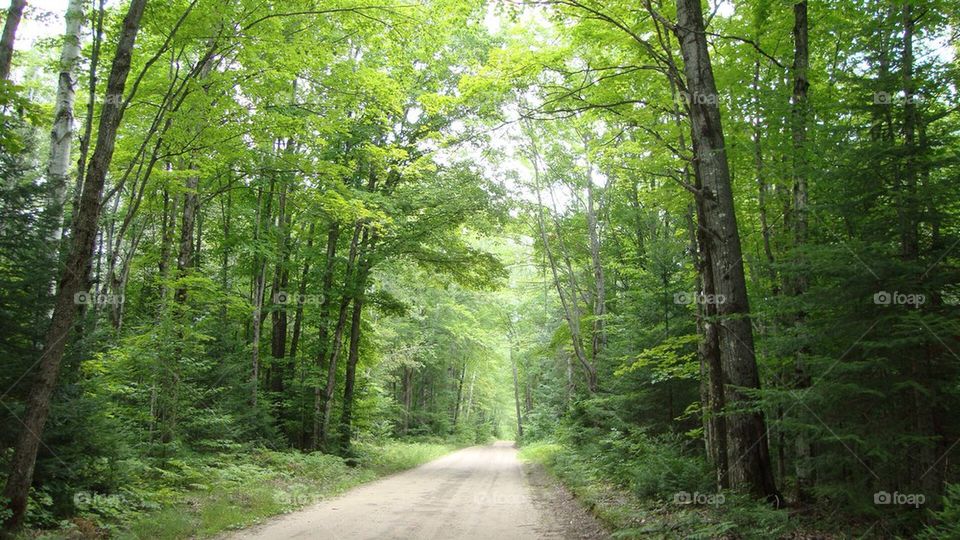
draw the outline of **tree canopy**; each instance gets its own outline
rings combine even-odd
[[[251,452],[310,468],[332,455],[348,466],[370,459],[373,443],[444,440],[464,445],[511,437],[542,461],[624,537],[821,537],[825,535],[954,537],[957,533],[960,370],[957,288],[960,235],[956,0],[707,1],[253,0],[73,1],[55,11],[13,0],[0,41],[0,368],[0,475],[5,481],[0,510],[5,529],[67,529],[94,537],[127,534],[137,517],[179,507],[202,481],[196,471],[222,462],[241,468]],[[122,500],[78,501],[79,493],[122,494]]]

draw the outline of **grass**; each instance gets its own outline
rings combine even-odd
[[[394,441],[378,445],[372,445],[357,443],[356,448],[360,456],[361,467],[372,471],[381,476],[416,467],[433,460],[457,448],[457,446],[444,443],[407,443]]]
[[[820,538],[826,539],[912,537],[926,540],[960,538],[960,484],[949,486],[941,509],[932,512],[927,525],[920,531],[903,528],[904,533],[894,533],[898,526],[897,515],[868,517],[839,514],[826,504],[802,507],[795,505],[786,510],[776,510],[764,502],[733,492],[712,493],[710,473],[702,469],[694,456],[687,456],[672,446],[637,435],[618,434],[608,439],[597,437],[578,446],[572,442],[535,442],[522,446],[520,459],[541,464],[573,492],[579,500],[613,532],[613,538],[672,539],[676,538],[729,539]],[[676,497],[681,492],[699,493],[718,498],[690,502],[678,501]]]
[[[523,446],[520,452],[521,459],[543,465],[555,476],[599,519],[613,532],[613,538],[673,539],[678,538],[776,538],[789,533],[786,512],[774,510],[764,504],[733,494],[725,494],[718,504],[682,504],[675,499],[676,491],[664,492],[672,476],[684,477],[673,466],[674,456],[619,454],[615,456],[601,454],[597,449],[578,449],[566,444],[551,442],[538,442]]]
[[[63,538],[104,538],[173,540],[210,537],[222,532],[250,526],[276,515],[294,511],[343,492],[359,484],[426,463],[455,449],[457,445],[440,442],[390,442],[382,443],[357,443],[355,450],[356,457],[349,462],[340,457],[316,453],[282,452],[261,449],[247,453],[227,454],[172,463],[170,470],[159,471],[153,483],[137,486],[136,491],[143,496],[133,509],[122,514],[105,515],[94,505],[58,529],[37,537],[46,539]]]

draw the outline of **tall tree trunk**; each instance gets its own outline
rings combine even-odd
[[[361,332],[362,312],[364,301],[362,294],[357,294],[353,301],[348,354],[344,384],[344,390],[340,424],[340,438],[339,442],[341,452],[344,456],[349,452],[351,444],[352,424],[352,415],[355,389],[356,369],[359,357],[359,341]]]
[[[463,415],[465,421],[469,419],[471,410],[472,410],[474,385],[476,380],[477,371],[473,370],[471,377],[471,381],[468,388],[466,404]]]
[[[254,272],[251,293],[251,298],[253,306],[252,315],[252,362],[251,383],[252,387],[251,402],[253,406],[257,405],[259,386],[260,361],[259,350],[262,325],[262,313],[266,284],[266,271],[267,259],[255,255],[254,262]],[[273,192],[275,185],[275,178],[271,178],[269,185],[265,207],[262,201],[262,190],[258,199],[258,208],[257,223],[254,235],[254,242],[259,241],[262,235],[261,231],[266,228],[270,220]]]
[[[272,330],[271,335],[271,362],[268,374],[269,386],[272,392],[279,393],[283,391],[284,372],[288,321],[287,312],[287,303],[278,302],[277,296],[281,292],[288,295],[289,274],[287,266],[289,260],[288,249],[290,233],[290,221],[287,210],[287,182],[284,180],[280,188],[276,221],[277,228],[282,228],[279,238],[279,257],[275,265],[271,288],[274,304],[271,309]],[[287,296],[286,301],[297,301]]]
[[[412,368],[408,366],[403,366],[402,379],[402,398],[404,406],[404,412],[402,433],[405,434],[409,431],[413,402],[413,376],[414,372]]]
[[[698,355],[700,363],[701,387],[701,405],[704,409],[703,413],[706,451],[714,468],[717,489],[727,489],[729,485],[729,469],[726,419],[724,415],[725,398],[718,330],[715,319],[716,311],[713,303],[697,302],[697,330],[701,338],[698,344]],[[713,283],[710,254],[707,248],[706,232],[700,224],[703,219],[703,205],[697,200],[696,207],[697,224],[690,215],[691,243],[698,277],[697,284],[700,298],[710,298],[716,295]],[[699,180],[694,180],[699,187]]]
[[[220,275],[222,299],[220,307],[220,318],[223,331],[221,338],[224,346],[226,346],[227,336],[227,311],[230,291],[229,266],[231,252],[229,239],[231,231],[232,198],[231,191],[228,189],[226,193],[225,202],[221,199],[222,233],[223,236]]]
[[[725,394],[715,306],[707,302],[697,302],[697,331],[700,338],[698,349],[702,419],[705,435],[705,449],[714,469],[716,489],[720,490],[729,488],[729,467],[726,419],[724,415]],[[703,197],[697,196],[687,215],[690,238],[690,249],[697,276],[697,288],[701,298],[715,298],[716,292],[713,279],[711,259],[704,222],[705,207]],[[672,69],[669,79],[674,102],[673,113],[678,132],[678,147],[685,157],[689,150],[682,128],[683,120],[678,100],[681,83],[679,73]],[[697,193],[702,193],[702,185],[695,158],[689,163],[683,163],[682,180],[687,186],[692,185]]]
[[[512,339],[509,345],[509,354],[512,370],[515,404],[517,427],[517,437],[518,441],[521,441],[523,437],[523,429],[521,409],[519,391],[518,372],[515,358],[513,352],[514,347],[513,347]]]
[[[901,234],[901,247],[902,255],[905,260],[914,260],[919,256],[918,210],[917,191],[918,177],[916,153],[916,133],[918,122],[914,79],[913,81],[914,58],[913,47],[914,21],[910,2],[904,2],[901,11],[903,30],[903,47],[901,63],[902,79],[902,90],[904,94],[903,125],[904,151],[905,158],[900,189],[902,189],[899,215]]]
[[[914,44],[915,22],[912,6],[906,1],[900,9],[901,22],[903,29],[903,46],[901,61],[902,90],[904,95],[903,128],[904,161],[902,167],[901,193],[899,209],[901,255],[905,261],[916,261],[920,255],[919,232],[920,217],[918,189],[920,155],[926,145],[926,135],[917,111],[914,75]],[[937,482],[940,471],[935,471],[937,456],[942,456],[942,452],[933,453],[937,446],[942,446],[945,439],[937,426],[936,407],[929,404],[937,402],[930,391],[924,392],[914,386],[911,390],[913,399],[912,416],[916,436],[925,441],[915,445],[912,475],[918,488],[926,492],[935,492],[942,488]],[[929,388],[928,381],[931,377],[931,348],[927,346],[923,355],[912,352],[910,358],[910,370],[913,381],[922,388]],[[917,145],[917,131],[920,127],[921,142]],[[942,299],[938,296],[933,299],[938,304]]]
[[[455,429],[459,418],[462,400],[464,382],[467,364],[466,359],[464,359],[457,382],[457,391],[452,423],[453,428]]]
[[[161,301],[167,300],[168,288],[167,279],[169,275],[169,271],[171,250],[175,228],[175,221],[178,214],[178,206],[176,198],[171,198],[167,189],[163,189],[163,204],[162,227],[160,253],[158,264],[158,270],[160,281],[160,295]]]
[[[177,275],[178,283],[175,290],[174,299],[177,304],[182,305],[186,303],[187,295],[187,285],[183,282],[192,266],[192,262],[194,251],[194,235],[198,202],[198,192],[199,179],[196,174],[191,174],[186,179],[184,185],[185,191],[183,197],[183,203],[177,261]]]
[[[306,253],[298,285],[297,308],[295,312],[294,321],[291,337],[290,348],[289,354],[292,361],[296,363],[296,356],[298,352],[300,336],[301,336],[303,315],[303,306],[305,299],[308,278],[310,267],[310,259],[313,246],[315,227],[315,223],[311,222],[307,234]]]
[[[363,224],[357,222],[352,236],[345,275],[343,291],[340,304],[337,321],[331,346],[330,360],[328,364],[326,384],[322,397],[322,411],[317,440],[320,447],[326,447],[334,394],[336,389],[336,375],[348,310],[352,297],[350,290],[357,256],[358,245]]]
[[[601,247],[597,214],[595,208],[595,189],[593,185],[593,165],[588,162],[587,185],[586,189],[587,201],[586,207],[587,219],[589,248],[595,287],[595,292],[593,310],[593,323],[591,349],[591,357],[593,362],[597,362],[599,356],[606,344],[605,323],[606,296],[605,287],[605,279],[600,250]]]
[[[70,222],[75,221],[79,206],[83,183],[86,170],[87,159],[92,132],[98,80],[98,68],[103,37],[103,24],[105,13],[105,0],[99,0],[95,24],[93,31],[93,42],[91,48],[90,65],[88,75],[88,97],[84,122],[84,130],[79,142],[79,153],[76,179],[74,184],[72,209]]]
[[[11,66],[14,49],[15,36],[26,4],[26,0],[11,0],[11,4],[7,11],[7,15],[0,40],[0,79],[8,79]]]
[[[761,412],[743,412],[755,408],[754,400],[741,389],[759,389],[760,383],[756,362],[740,242],[715,82],[708,52],[700,0],[677,0],[678,22],[674,29],[680,42],[688,88],[692,96],[703,96],[713,99],[692,99],[689,107],[696,172],[702,184],[700,195],[704,205],[703,225],[712,264],[713,283],[718,299],[722,294],[723,302],[716,303],[721,354],[725,382],[729,385],[725,393],[726,402],[736,411],[726,415],[729,441],[729,474],[731,486],[771,498],[778,496],[772,473],[764,418]]]
[[[754,111],[752,138],[753,148],[754,166],[758,189],[758,211],[764,250],[771,282],[772,294],[777,295],[780,291],[775,265],[775,260],[771,240],[771,230],[768,214],[768,198],[770,194],[770,187],[766,179],[762,148],[762,134],[763,124],[761,119],[762,111],[760,105],[760,58],[758,57],[754,64],[753,88],[756,107]]]
[[[188,314],[186,309],[188,290],[185,280],[192,266],[194,243],[194,233],[198,201],[197,191],[199,179],[197,175],[191,174],[184,181],[185,192],[183,196],[181,221],[177,255],[177,282],[173,298],[177,309],[175,315],[183,326],[189,325]],[[179,413],[178,395],[181,377],[180,370],[183,353],[184,332],[181,325],[177,330],[177,343],[171,357],[161,359],[166,365],[162,372],[157,410],[160,423],[160,443],[170,443],[175,439]]]
[[[365,290],[371,265],[370,252],[376,244],[378,237],[376,232],[371,233],[365,226],[359,250],[359,263],[356,277],[353,284],[353,309],[350,334],[348,358],[346,369],[344,385],[344,393],[340,426],[340,447],[342,453],[347,454],[350,450],[352,430],[352,415],[355,390],[356,369],[359,358],[359,340],[361,335],[362,313],[365,297]]]
[[[122,102],[118,99],[106,99],[101,113],[96,146],[89,168],[73,230],[71,250],[60,280],[53,314],[39,362],[36,378],[28,397],[23,421],[24,427],[17,439],[3,494],[10,514],[4,523],[4,530],[15,530],[22,522],[26,508],[28,494],[33,475],[38,447],[49,412],[51,400],[67,340],[79,308],[73,296],[84,289],[86,274],[94,247],[102,193],[106,176],[113,154],[117,130],[123,115]],[[107,85],[106,96],[122,96],[130,68],[132,52],[146,0],[132,0],[124,20]]]
[[[808,168],[806,151],[807,128],[809,112],[808,90],[810,85],[808,80],[809,58],[807,0],[802,0],[794,4],[794,24],[793,33],[795,49],[792,69],[793,77],[793,88],[791,114],[792,118],[793,172],[793,199],[794,204],[792,220],[796,245],[802,245],[806,241],[808,222],[807,212],[808,194]],[[805,283],[799,283],[802,289]],[[802,276],[797,279],[803,280]]]
[[[808,80],[809,58],[807,0],[794,3],[794,57],[792,69],[793,77],[793,90],[791,108],[792,125],[793,177],[793,208],[791,214],[794,238],[795,260],[799,269],[792,281],[789,293],[794,296],[802,295],[808,287],[800,254],[806,242],[808,225],[807,209],[808,203],[808,167],[806,155],[807,126],[809,111],[808,90],[810,86]],[[795,441],[796,461],[795,468],[797,483],[797,499],[806,500],[813,482],[812,445],[807,433],[800,427]],[[810,377],[805,364],[806,347],[800,346],[795,357],[795,379],[797,388],[807,388],[810,384]],[[803,323],[804,313],[795,313],[793,324],[798,326]]]
[[[319,375],[325,366],[329,340],[329,331],[330,311],[332,304],[332,292],[333,276],[335,265],[335,259],[340,231],[339,223],[334,221],[330,224],[327,236],[325,265],[322,280],[322,297],[320,309],[320,320],[318,336],[318,349],[316,363],[316,367],[318,375],[314,391],[314,417],[312,437],[312,447],[317,450],[320,446],[325,389],[319,382]]]
[[[66,27],[59,65],[58,87],[55,102],[53,127],[51,131],[50,154],[46,169],[46,174],[50,187],[47,212],[50,217],[50,231],[47,240],[51,253],[51,261],[57,266],[59,254],[60,242],[64,228],[64,206],[66,201],[68,181],[70,177],[70,155],[74,129],[75,73],[81,51],[80,39],[84,15],[84,0],[70,0],[65,15]],[[56,280],[51,277],[51,295],[55,294]]]

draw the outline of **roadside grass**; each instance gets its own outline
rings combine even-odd
[[[30,534],[31,538],[53,539],[64,538],[78,539],[103,538],[172,540],[190,538],[208,538],[223,532],[253,525],[273,516],[294,511],[339,494],[355,486],[389,474],[415,467],[441,456],[463,445],[433,440],[426,442],[364,442],[355,444],[353,459],[317,453],[283,452],[263,449],[172,461],[163,470],[154,470],[140,483],[121,495],[93,497],[72,520],[61,522],[58,530]],[[117,497],[128,503],[118,510],[115,501]]]
[[[371,471],[380,476],[388,475],[397,472],[415,467],[433,460],[453,450],[465,446],[448,443],[435,442],[407,443],[393,441],[377,445],[365,443],[359,443],[354,446],[360,458],[361,467]]]
[[[612,537],[624,539],[725,538],[765,539],[786,536],[792,530],[785,511],[775,510],[763,503],[730,493],[716,494],[709,491],[709,476],[698,479],[691,474],[697,472],[696,464],[684,464],[677,460],[690,460],[689,456],[656,455],[665,449],[653,444],[645,444],[643,452],[621,452],[614,454],[596,447],[579,448],[555,442],[535,442],[521,448],[520,459],[541,464],[555,476],[596,516],[613,532]]]
[[[949,484],[941,506],[929,511],[927,524],[919,531],[909,532],[896,512],[838,516],[828,504],[796,506],[778,510],[763,502],[734,492],[714,493],[710,472],[697,456],[685,455],[670,443],[643,435],[618,432],[611,436],[586,440],[582,436],[577,444],[565,440],[532,442],[524,445],[519,452],[520,459],[542,465],[573,493],[577,499],[611,530],[613,538],[628,539],[793,539],[918,538],[925,540],[960,538],[960,484]]]

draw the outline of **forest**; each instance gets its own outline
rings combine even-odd
[[[524,460],[550,472],[618,538],[960,538],[960,38],[960,1],[936,0],[9,0],[0,37],[0,517],[3,538],[201,538],[244,527],[460,448],[514,439]]]

